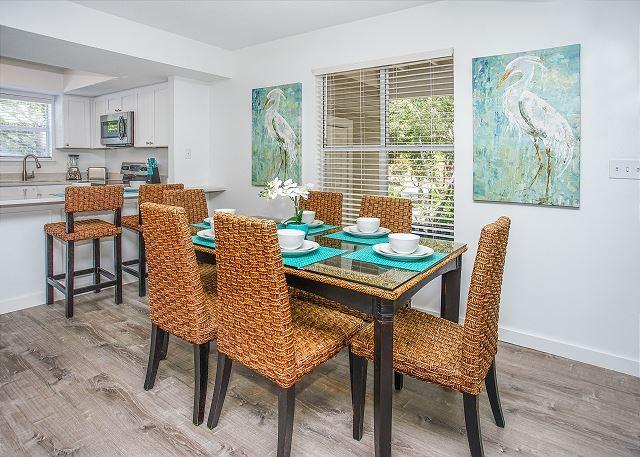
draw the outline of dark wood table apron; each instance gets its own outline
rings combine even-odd
[[[312,279],[302,277],[286,270],[286,279],[289,286],[304,290],[341,303],[374,316],[374,428],[375,452],[376,457],[386,457],[391,455],[392,407],[392,399],[394,375],[392,358],[393,350],[393,330],[394,316],[416,293],[433,280],[442,276],[441,293],[441,317],[458,323],[459,314],[462,255],[458,255],[424,278],[393,300],[386,299]],[[209,263],[215,263],[215,253],[196,249],[198,260]]]

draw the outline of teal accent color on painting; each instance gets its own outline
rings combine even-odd
[[[571,207],[580,207],[580,150],[581,136],[580,73],[580,44],[567,46],[510,54],[474,58],[472,64],[473,116],[473,194],[476,201],[506,202]],[[549,173],[549,186],[547,192],[547,169]]]
[[[252,186],[263,186],[276,176],[282,180],[291,179],[299,184],[301,177],[301,127],[302,83],[284,85],[253,89],[252,94]]]

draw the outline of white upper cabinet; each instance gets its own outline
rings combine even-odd
[[[91,148],[91,99],[82,97],[69,96],[63,95],[56,98],[56,148]]]
[[[139,89],[137,96],[137,111],[134,116],[134,147],[166,147],[168,144],[168,96],[166,84]]]
[[[157,147],[162,146],[168,146],[169,137],[168,136],[169,123],[168,108],[168,92],[166,86],[159,87],[154,90],[154,137],[153,146]]]
[[[107,113],[125,112],[132,111],[136,112],[137,106],[137,91],[128,91],[126,92],[116,93],[106,96],[107,108]]]
[[[107,99],[103,97],[100,97],[93,100],[93,107],[91,121],[91,129],[92,133],[91,148],[102,148],[106,147],[101,144],[101,130],[100,117],[108,113],[107,104]]]

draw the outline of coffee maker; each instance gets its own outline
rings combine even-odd
[[[79,155],[75,154],[69,154],[67,161],[67,170],[66,179],[70,181],[79,181],[82,179],[80,170],[78,165]]]

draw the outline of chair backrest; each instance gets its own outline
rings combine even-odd
[[[208,217],[208,209],[206,195],[203,189],[185,189],[181,190],[164,190],[164,204],[172,206],[176,206],[184,208],[186,211],[188,223],[197,223]]]
[[[366,195],[362,197],[359,215],[361,217],[377,217],[381,219],[381,226],[389,229],[393,232],[408,233],[412,231],[412,204],[410,199],[384,196]]]
[[[124,200],[124,185],[105,185],[103,186],[67,186],[65,190],[65,213],[86,212],[98,211],[119,210],[122,208]]]
[[[214,217],[216,236],[217,297],[219,301],[220,313],[218,337],[218,350],[268,378],[283,387],[289,387],[295,380],[297,369],[295,355],[291,310],[280,248],[278,244],[276,225],[274,221],[232,215],[227,213],[217,213]]]
[[[342,223],[342,209],[343,193],[333,192],[309,191],[309,198],[303,201],[303,208],[306,210],[311,210],[316,212],[316,218],[323,221],[327,224],[340,226]]]
[[[144,184],[139,187],[138,203],[140,208],[142,204],[147,202],[160,204],[164,204],[164,192],[168,190],[179,190],[184,189],[184,185],[180,183],[178,184]],[[139,224],[142,224],[142,214],[140,209],[139,211]]]
[[[472,382],[481,383],[484,379],[497,351],[499,306],[503,272],[510,226],[510,219],[503,216],[494,222],[487,225],[481,231],[477,252],[472,273],[464,326],[462,365],[461,370],[464,377]]]
[[[148,270],[150,320],[161,328],[191,343],[202,344],[208,341],[214,310],[207,304],[186,217],[186,211],[182,208],[151,203],[142,203],[141,210],[144,220],[144,237]]]

